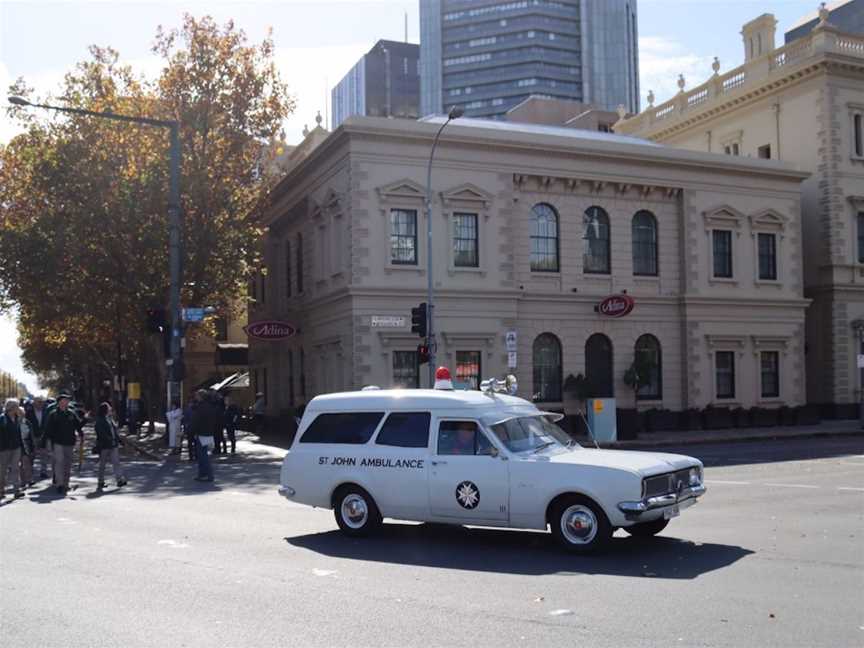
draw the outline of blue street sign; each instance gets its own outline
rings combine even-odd
[[[205,308],[182,308],[182,319],[187,322],[199,322],[203,321],[205,314]]]

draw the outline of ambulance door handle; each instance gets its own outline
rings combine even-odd
[[[438,460],[439,461],[434,460],[430,462],[433,466],[442,465],[446,465],[447,463],[446,461],[442,461]]]

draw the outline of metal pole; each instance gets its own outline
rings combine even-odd
[[[429,352],[428,368],[429,372],[429,389],[435,385],[435,379],[437,348],[434,331],[434,300],[433,267],[432,222],[432,202],[431,175],[433,159],[440,135],[451,119],[449,116],[439,129],[434,139],[427,169],[426,198],[427,228],[427,345]]]
[[[179,403],[181,399],[180,389],[182,358],[182,348],[181,344],[182,326],[180,304],[182,279],[181,218],[179,181],[180,171],[180,149],[179,124],[175,123],[170,126],[170,180],[168,209],[169,221],[169,255],[170,289],[169,302],[171,326],[170,353],[172,362],[169,373],[168,398],[168,408],[174,400]]]

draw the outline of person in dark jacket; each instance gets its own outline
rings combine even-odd
[[[183,428],[183,438],[187,441],[188,461],[193,461],[196,457],[196,441],[192,429],[192,424],[196,410],[198,405],[198,401],[194,393],[190,398],[183,410],[182,426]],[[180,443],[181,455],[182,453],[182,439]]]
[[[231,445],[231,454],[236,454],[236,431],[241,415],[241,411],[237,404],[232,402],[229,396],[225,396],[224,400],[225,404],[224,424],[228,440]],[[227,442],[225,442],[225,452],[227,452]]]
[[[44,397],[40,396],[36,396],[33,400],[32,405],[26,409],[26,417],[31,429],[31,433],[35,447],[35,459],[38,459],[41,466],[40,478],[45,480],[48,476],[48,466],[53,464],[53,450],[46,433],[48,414]]]
[[[210,460],[209,451],[214,446],[217,429],[222,427],[222,415],[218,406],[208,394],[206,390],[199,390],[196,394],[197,405],[194,411],[191,424],[192,434],[196,440],[196,449],[198,460],[198,474],[195,480],[212,482],[214,478],[212,465]]]
[[[127,481],[121,470],[119,458],[119,445],[123,444],[119,436],[117,425],[113,418],[111,404],[104,402],[98,406],[95,428],[97,439],[97,447],[99,451],[98,484],[98,490],[104,489],[105,485],[104,479],[106,462],[110,459],[112,463],[113,472],[118,488],[126,485]]]
[[[20,460],[22,443],[19,414],[19,401],[13,398],[6,400],[3,413],[0,417],[0,502],[5,498],[5,485],[7,472],[11,470],[12,474],[13,498],[23,497],[23,493],[20,489],[18,464]]]
[[[83,431],[80,419],[68,408],[71,397],[67,394],[61,394],[58,398],[56,407],[48,417],[46,432],[54,448],[55,482],[57,492],[62,494],[68,492],[76,436],[80,437],[81,444],[83,441]]]

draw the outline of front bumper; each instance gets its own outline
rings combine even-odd
[[[635,519],[644,513],[671,506],[690,500],[694,500],[704,494],[707,490],[703,483],[682,489],[679,493],[671,493],[645,498],[639,501],[630,501],[620,502],[618,505],[619,510],[629,519]]]

